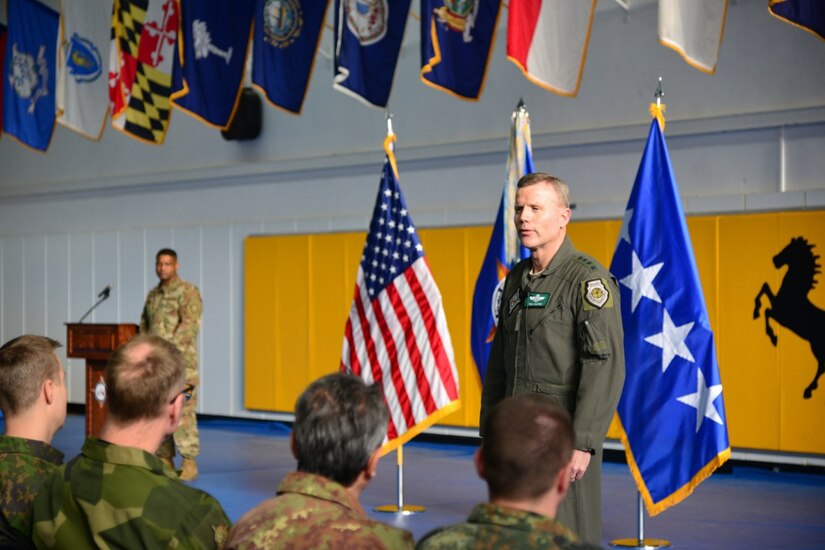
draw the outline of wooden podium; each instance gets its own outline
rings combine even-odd
[[[108,411],[106,400],[106,389],[104,377],[106,364],[112,352],[117,348],[131,339],[138,331],[138,326],[134,324],[101,324],[67,323],[67,356],[71,358],[81,358],[86,360],[86,375],[85,379],[86,397],[85,401],[86,413],[86,435],[99,435]]]

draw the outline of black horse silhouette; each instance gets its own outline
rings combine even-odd
[[[815,246],[802,237],[796,237],[778,254],[772,260],[777,269],[785,265],[789,267],[775,296],[768,283],[764,283],[755,299],[754,320],[760,316],[761,296],[766,295],[770,303],[770,307],[764,310],[766,333],[775,347],[777,343],[777,337],[770,324],[771,318],[809,342],[818,365],[815,376],[803,393],[804,399],[809,399],[817,386],[818,380],[825,372],[825,312],[811,303],[807,296],[810,291],[817,283],[816,276],[820,271],[819,256],[813,254],[812,250]]]

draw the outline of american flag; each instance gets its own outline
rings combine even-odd
[[[459,408],[457,374],[451,340],[443,310],[441,296],[425,258],[423,249],[399,185],[392,143],[395,137],[391,134],[385,142],[386,160],[369,232],[364,247],[356,282],[353,304],[346,325],[342,351],[341,370],[361,377],[367,383],[381,383],[390,412],[390,419],[384,453],[404,443],[440,419]]]

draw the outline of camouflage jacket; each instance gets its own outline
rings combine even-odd
[[[197,377],[198,360],[197,349],[197,339],[201,324],[202,300],[198,287],[177,277],[164,286],[159,284],[148,293],[141,317],[140,332],[155,334],[175,344],[184,355],[187,362],[187,382],[198,383],[191,376]]]
[[[63,453],[44,442],[9,436],[1,436],[0,441],[0,508],[12,527],[30,538],[32,531],[32,504],[40,486],[63,462]]]
[[[341,485],[321,476],[300,472],[287,474],[277,490],[278,496],[262,503],[242,517],[230,534],[227,548],[243,550],[260,549],[288,548],[292,550],[337,548],[358,549],[396,549],[413,548],[412,534],[369,519],[359,503],[352,498]]]
[[[574,533],[552,518],[530,512],[497,506],[492,504],[479,504],[473,510],[466,523],[441,528],[431,532],[418,542],[416,548],[422,550],[447,549],[475,549],[528,548],[562,550],[587,550],[600,548],[589,544],[579,542]]]
[[[34,540],[38,548],[175,548],[202,549],[223,548],[231,523],[218,502],[205,492],[187,486],[178,480],[177,475],[155,456],[136,448],[113,445],[93,437],[87,437],[80,454],[62,467],[44,483],[34,503]]]

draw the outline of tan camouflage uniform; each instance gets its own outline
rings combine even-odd
[[[231,523],[221,506],[211,495],[180,482],[177,475],[157,457],[140,449],[107,443],[92,436],[85,440],[81,453],[44,482],[34,504],[34,541],[38,548],[88,549],[143,548],[222,549],[226,541]]]
[[[23,535],[30,537],[32,532],[32,504],[41,485],[63,462],[63,453],[43,442],[3,435],[0,439],[0,508],[11,526]]]
[[[530,548],[535,549],[566,550],[584,550],[600,548],[587,543],[580,543],[574,533],[552,518],[535,513],[497,506],[492,504],[479,504],[472,511],[467,522],[434,530],[421,539],[415,547],[420,550],[461,549],[493,550]]]
[[[232,530],[227,545],[227,549],[249,550],[256,549],[288,548],[292,550],[341,548],[354,549],[396,549],[413,548],[413,539],[410,533],[381,523],[368,518],[359,503],[348,494],[343,486],[324,477],[302,472],[295,472],[287,475],[279,486],[276,497],[264,502],[243,516]]]
[[[201,324],[202,304],[201,296],[197,287],[175,276],[166,286],[159,284],[148,293],[141,318],[140,332],[158,335],[172,343],[181,351],[186,361],[186,382],[197,387],[199,382],[198,365],[197,339]],[[195,458],[199,453],[199,441],[196,416],[197,388],[191,398],[184,406],[179,427],[174,434],[174,442],[171,437],[164,441],[158,451],[157,455],[172,458],[175,454],[175,447],[184,458]]]

